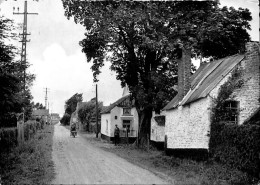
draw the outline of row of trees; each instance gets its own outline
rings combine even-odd
[[[83,102],[81,101],[83,100],[82,93],[80,94],[76,93],[65,102],[65,112],[63,116],[60,121],[63,125],[68,125],[70,124],[70,120],[72,113],[76,110],[77,106],[78,101],[79,102]]]
[[[177,74],[177,61],[181,56],[182,50],[191,50],[192,57],[203,58],[208,57],[216,59],[237,53],[243,50],[245,43],[251,39],[247,31],[250,29],[251,14],[248,9],[239,8],[238,11],[232,7],[220,7],[217,1],[159,1],[155,2],[147,1],[94,1],[62,0],[65,11],[65,15],[69,18],[73,18],[76,23],[82,24],[86,28],[85,38],[79,43],[87,58],[87,62],[93,62],[91,69],[93,70],[94,81],[98,81],[97,77],[101,72],[101,68],[104,64],[108,52],[111,53],[109,62],[111,62],[111,69],[117,73],[117,79],[121,81],[122,86],[128,85],[133,98],[134,98],[139,117],[139,134],[138,143],[146,143],[147,134],[150,134],[150,122],[153,110],[161,110],[170,99],[177,93],[172,87],[178,82],[175,77]]]
[[[82,103],[78,108],[78,113],[77,111],[79,121],[86,127],[86,131],[90,131],[89,128],[90,123],[94,118],[96,121],[96,99],[94,98],[89,101]],[[65,102],[65,112],[62,118],[61,119],[61,123],[65,125],[69,125],[70,123],[71,118],[72,114],[76,111],[78,102],[82,102],[83,99],[81,94],[76,93]],[[102,118],[101,117],[100,113],[103,107],[103,102],[98,102],[98,119]]]
[[[16,113],[25,112],[25,120],[29,120],[34,104],[32,101],[32,96],[29,88],[32,84],[33,80],[36,79],[34,75],[27,72],[25,78],[26,83],[24,86],[23,75],[23,71],[29,67],[29,63],[23,63],[19,60],[20,52],[19,48],[11,44],[20,39],[16,32],[18,28],[15,26],[13,21],[4,17],[5,16],[0,16],[0,85],[0,127],[6,126],[8,127],[16,125]]]

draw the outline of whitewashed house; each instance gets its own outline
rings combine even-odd
[[[154,111],[151,120],[151,128],[150,139],[154,144],[154,145],[160,149],[162,149],[164,147],[165,133],[165,111],[164,111],[159,114],[156,114]]]
[[[211,111],[213,103],[213,98],[217,97],[221,85],[225,83],[231,75],[232,71],[239,67],[242,71],[242,79],[244,80],[244,84],[240,89],[236,89],[232,94],[233,98],[226,102],[227,109],[232,109],[237,110],[231,121],[237,124],[241,124],[258,110],[260,106],[259,100],[260,98],[260,65],[259,42],[250,42],[246,44],[246,52],[243,54],[238,54],[214,61],[202,64],[196,72],[190,78],[190,65],[191,67],[190,53],[183,51],[182,58],[179,62],[178,71],[178,95],[171,100],[164,108],[166,117],[165,122],[165,140],[167,149],[199,149],[208,150],[209,146]]]
[[[123,93],[123,96],[115,102],[109,106],[101,112],[101,138],[109,141],[113,141],[114,139],[114,133],[115,125],[117,125],[120,130],[120,135],[121,141],[126,138],[127,134],[126,132],[127,128],[129,130],[128,134],[129,140],[129,142],[134,142],[137,137],[138,125],[138,115],[135,107],[134,106],[134,102],[131,98],[128,90],[126,86]]]

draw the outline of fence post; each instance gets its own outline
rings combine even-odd
[[[18,135],[17,137],[18,145],[20,145],[24,143],[24,113],[21,113],[17,115],[17,127]]]

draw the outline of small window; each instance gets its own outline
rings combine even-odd
[[[131,115],[131,108],[123,108],[123,115]]]
[[[117,116],[115,116],[115,121],[117,118]]]
[[[238,101],[234,101],[230,100],[231,101],[226,101],[224,104],[225,111],[226,111],[224,116],[224,120],[222,120],[228,122],[238,124],[239,108],[239,103]]]

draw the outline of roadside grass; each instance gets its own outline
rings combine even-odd
[[[1,157],[0,164],[0,169],[1,179],[3,184],[45,184],[50,183],[54,176],[54,165],[52,159],[52,143],[54,127],[53,125],[47,125],[43,130],[39,130],[29,141],[27,141],[22,145],[16,147],[12,149],[7,153],[1,154],[0,159]]]
[[[81,135],[87,139],[93,144],[101,148],[106,151],[113,153],[126,160],[139,166],[152,172],[172,184],[181,185],[187,184],[202,185],[237,185],[254,184],[251,177],[244,173],[236,169],[232,169],[225,166],[209,160],[207,161],[197,161],[190,159],[182,159],[172,156],[167,156],[163,151],[159,151],[153,147],[149,151],[145,150],[139,149],[135,146],[131,145],[123,145],[115,146],[112,144],[95,137],[94,135],[82,133]]]

